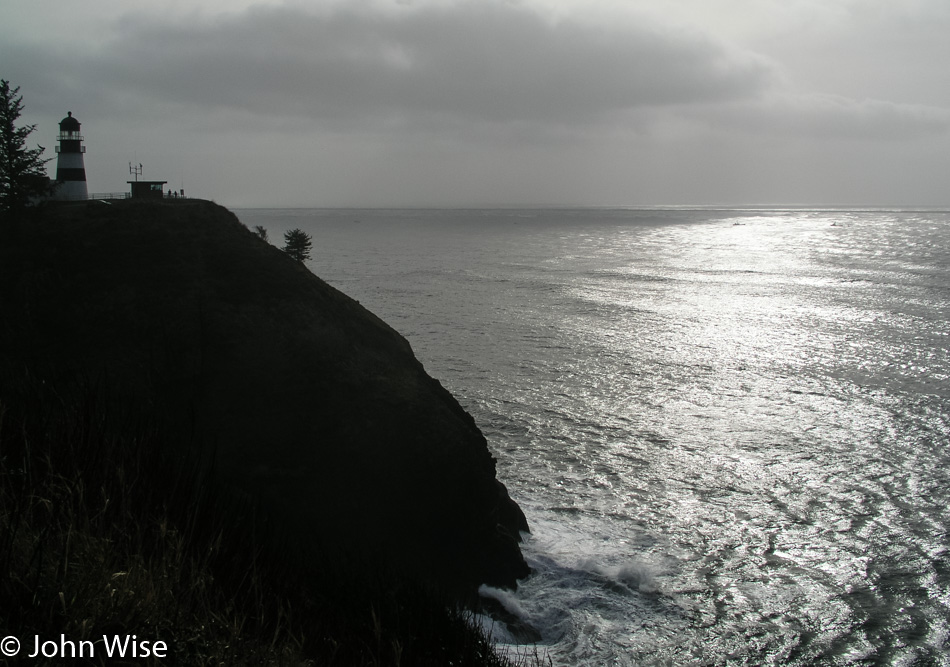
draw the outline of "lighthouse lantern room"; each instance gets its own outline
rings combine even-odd
[[[54,198],[64,200],[83,200],[88,198],[87,187],[83,156],[85,148],[82,144],[83,138],[80,131],[81,124],[72,116],[72,112],[68,112],[67,117],[60,122],[59,146],[56,147],[57,159],[56,186]]]

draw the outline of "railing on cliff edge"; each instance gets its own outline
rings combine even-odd
[[[89,193],[87,197],[88,200],[106,200],[127,199],[132,196],[129,192],[115,192],[111,193]]]
[[[63,197],[57,198],[61,201],[105,200],[118,200],[131,198],[131,193],[127,192],[113,192],[111,193],[90,193],[84,197]],[[173,194],[169,193],[163,193],[162,199],[189,199],[185,196],[180,194]]]

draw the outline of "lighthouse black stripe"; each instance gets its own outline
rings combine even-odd
[[[57,181],[86,181],[86,177],[84,168],[57,168]]]

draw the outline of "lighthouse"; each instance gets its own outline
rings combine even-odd
[[[80,132],[80,123],[72,116],[72,112],[68,112],[67,117],[60,122],[59,146],[56,147],[57,159],[56,186],[54,198],[64,200],[83,200],[88,198],[86,179],[83,156],[85,148],[82,144],[83,138]]]

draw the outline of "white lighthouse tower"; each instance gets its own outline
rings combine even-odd
[[[80,132],[80,124],[69,111],[67,117],[60,122],[59,146],[56,147],[57,159],[56,186],[54,198],[64,200],[86,200],[88,196],[83,156],[85,148],[82,144],[83,138]]]

